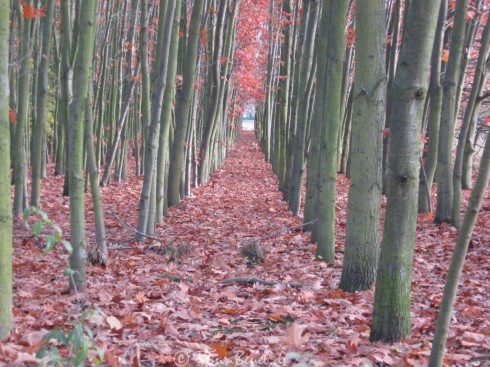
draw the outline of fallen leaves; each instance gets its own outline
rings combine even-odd
[[[301,362],[313,366],[419,366],[426,365],[434,323],[452,248],[458,232],[449,227],[435,225],[429,215],[419,215],[412,289],[413,337],[391,346],[369,343],[370,319],[372,310],[373,290],[349,294],[337,289],[341,273],[342,254],[338,254],[334,266],[313,260],[315,247],[309,244],[309,235],[300,231],[301,219],[290,216],[269,165],[257,149],[252,133],[242,132],[242,139],[232,150],[224,166],[213,174],[208,185],[194,189],[192,198],[185,198],[178,210],[172,207],[155,235],[169,243],[162,243],[149,239],[142,243],[127,240],[134,235],[108,215],[108,237],[111,243],[126,241],[124,250],[110,250],[110,262],[107,268],[88,266],[89,290],[79,298],[61,294],[67,280],[60,275],[66,264],[65,255],[60,251],[44,256],[33,240],[19,237],[15,238],[15,331],[8,342],[0,345],[0,360],[10,363],[32,359],[37,341],[48,329],[70,327],[79,306],[100,308],[102,317],[90,321],[97,343],[105,348],[107,362],[111,367],[149,365],[150,361],[170,366],[181,358],[188,358],[189,365],[206,366],[228,361],[238,361],[266,365],[280,361],[286,366]],[[449,335],[447,365],[462,366],[486,362],[485,351],[490,350],[490,269],[488,244],[490,240],[490,206],[488,202],[482,210],[473,247],[468,251],[468,262],[456,303],[454,321]],[[141,179],[130,175],[127,181],[102,189],[106,210],[114,210],[126,223],[135,224]],[[68,204],[59,196],[64,178],[49,176],[43,183],[43,202],[50,217],[68,234]],[[348,179],[339,175],[336,232],[339,247],[345,237]],[[268,254],[263,264],[250,264],[239,255],[240,248],[251,240],[258,241]],[[94,242],[91,202],[87,196],[88,245]],[[192,249],[177,259],[164,250],[170,243],[175,249],[185,245]],[[260,279],[266,282],[239,282],[221,283],[227,279]]]

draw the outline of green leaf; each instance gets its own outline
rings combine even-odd
[[[73,276],[75,274],[75,270],[71,269],[72,268],[68,268],[64,270],[63,275],[68,276]]]
[[[69,254],[72,254],[73,253],[73,249],[69,241],[65,240],[61,240],[62,243],[66,249]]]
[[[55,247],[56,243],[56,241],[54,235],[50,235],[46,237],[46,246],[44,250],[44,253],[50,252]]]
[[[33,232],[35,237],[38,238],[42,232],[43,230],[43,225],[42,221],[39,220],[35,222],[33,226]]]
[[[29,207],[28,207],[24,209],[23,214],[23,219],[26,220],[30,217],[31,212],[31,208]]]
[[[77,367],[82,365],[84,361],[88,358],[88,343],[84,342],[86,343],[83,343],[82,347],[77,354],[74,362],[74,366]]]

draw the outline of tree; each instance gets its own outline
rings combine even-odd
[[[481,103],[481,95],[485,87],[488,76],[488,71],[485,65],[488,61],[490,38],[490,23],[487,19],[487,23],[485,26],[482,34],[481,45],[475,70],[472,87],[467,104],[459,134],[453,173],[453,190],[452,209],[451,224],[459,229],[460,223],[461,200],[463,184],[463,158],[468,133],[472,127],[476,124],[477,118]],[[468,181],[471,183],[471,179]]]
[[[184,156],[185,142],[192,99],[195,89],[195,84],[197,67],[196,62],[198,53],[199,41],[199,35],[205,0],[196,0],[192,10],[192,15],[187,44],[182,87],[177,91],[176,98],[174,139],[172,145],[169,172],[168,200],[170,206],[177,206],[180,201],[180,191],[184,166]]]
[[[84,111],[90,79],[92,78],[92,65],[94,46],[95,24],[95,9],[97,2],[93,0],[84,0],[81,4],[79,29],[77,46],[78,50],[74,66],[73,93],[73,101],[70,107],[69,122],[69,153],[68,157],[70,202],[70,241],[74,251],[70,256],[70,268],[74,270],[74,274],[70,279],[70,288],[83,291],[86,287],[86,262],[85,213],[83,166],[83,141],[84,132],[83,125]]]
[[[318,200],[317,247],[316,256],[327,262],[333,262],[335,258],[335,211],[337,168],[338,164],[337,153],[337,144],[340,125],[340,106],[345,36],[348,4],[348,0],[330,0],[323,4],[322,21],[328,23],[327,34],[327,49],[317,51],[326,53],[326,65],[318,65],[319,70],[322,67],[326,68],[325,81],[321,80],[317,83],[325,83],[326,92],[324,100],[315,100],[322,108],[322,113],[319,117],[323,120],[319,152],[319,172],[317,184]]]
[[[158,71],[156,74],[155,88],[152,99],[148,139],[146,144],[145,163],[144,167],[145,171],[143,185],[140,200],[139,211],[138,230],[142,233],[146,233],[148,230],[153,231],[153,226],[148,227],[149,217],[154,215],[155,207],[151,201],[152,197],[155,202],[155,193],[156,187],[153,181],[156,180],[156,166],[160,128],[160,122],[163,99],[167,78],[167,64],[169,57],[170,43],[174,18],[174,14],[176,5],[175,1],[170,1],[164,8],[163,4],[167,1],[162,0],[161,5],[161,11],[166,10],[165,22],[159,25],[159,34],[161,31],[161,44],[156,47],[161,52],[157,57],[158,63],[156,67]],[[154,211],[150,214],[150,206]]]
[[[54,14],[54,10],[55,0],[48,0],[46,6],[46,15],[43,19],[43,29],[42,42],[41,59],[37,73],[37,96],[35,121],[32,128],[31,151],[32,178],[31,183],[32,188],[31,195],[31,206],[40,207],[40,184],[42,171],[43,143],[45,136],[46,110],[48,86],[48,74],[49,58],[52,42],[52,34]]]
[[[456,115],[459,107],[457,103],[457,85],[461,68],[461,62],[465,36],[466,22],[469,0],[461,0],[456,2],[456,8],[453,28],[451,39],[448,64],[445,73],[443,84],[443,96],[441,118],[439,136],[437,169],[436,173],[437,177],[437,206],[435,222],[446,222],[450,223],[452,212],[453,188],[453,182],[452,178],[453,172],[452,150],[454,141],[454,134],[456,119]]]
[[[430,367],[438,367],[443,365],[443,359],[448,331],[459,282],[463,269],[464,262],[473,230],[487,189],[490,178],[490,139],[487,138],[485,146],[481,160],[480,167],[476,183],[471,195],[462,225],[453,254],[443,295],[440,305],[429,364]]]
[[[26,133],[29,110],[29,93],[32,64],[31,56],[32,52],[31,47],[31,28],[32,18],[24,15],[24,9],[32,8],[32,1],[26,1],[23,5],[23,10],[21,18],[22,30],[22,38],[20,55],[21,61],[18,84],[18,110],[16,122],[15,134],[13,142],[14,152],[14,182],[15,186],[13,208],[14,215],[19,215],[27,205],[26,180],[27,170],[27,160],[26,151],[27,147],[26,140]]]
[[[384,68],[385,16],[385,0],[365,0],[356,5],[356,70],[354,88],[352,122],[352,137],[349,196],[347,217],[344,259],[340,288],[345,291],[352,292],[371,288],[375,279],[379,252],[380,216],[382,180],[382,140],[385,115],[386,87],[386,78]]]
[[[10,1],[6,0],[0,0],[0,341],[6,340],[13,326],[12,299],[12,237],[13,224],[10,188],[10,138],[9,115],[9,76],[8,67],[9,61],[8,57],[9,51],[9,29]]]
[[[298,94],[300,100],[296,117],[296,131],[294,137],[293,163],[291,172],[289,200],[289,209],[295,216],[299,215],[301,200],[301,190],[305,165],[305,157],[306,135],[308,116],[308,109],[310,100],[312,81],[314,77],[313,58],[317,27],[320,10],[320,1],[310,1],[304,42],[300,60],[298,60],[299,73]]]
[[[411,278],[413,251],[417,214],[417,203],[421,148],[421,124],[428,84],[429,61],[434,39],[437,17],[440,1],[413,0],[405,23],[404,40],[400,51],[399,62],[393,86],[393,112],[391,116],[391,124],[388,159],[386,217],[378,267],[370,341],[396,342],[411,334],[410,301]]]
[[[439,137],[439,132],[442,104],[443,91],[441,83],[441,63],[444,33],[445,33],[448,2],[444,0],[441,3],[431,59],[431,70],[429,86],[429,107],[427,132],[429,141],[422,172],[424,179],[420,179],[419,190],[419,197],[418,208],[419,212],[432,212],[432,207],[431,196],[433,183],[436,169]]]

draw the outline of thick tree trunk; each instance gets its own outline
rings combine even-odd
[[[399,56],[399,67],[396,74],[393,87],[393,108],[388,156],[387,197],[386,218],[376,281],[376,287],[370,341],[397,342],[411,334],[410,301],[412,262],[417,215],[417,200],[419,180],[421,145],[420,135],[424,105],[427,92],[429,65],[440,1],[413,0],[405,25],[404,39]]]
[[[380,220],[382,173],[382,140],[385,116],[386,86],[386,78],[384,69],[385,11],[385,0],[364,0],[356,6],[356,26],[357,36],[356,63],[352,123],[352,140],[350,182],[344,258],[340,288],[345,291],[352,292],[371,288],[375,279],[377,267],[379,250]]]

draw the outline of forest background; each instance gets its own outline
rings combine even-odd
[[[9,365],[104,363],[110,365],[236,365],[240,363],[274,365],[487,365],[490,361],[488,181],[490,174],[488,98],[489,3],[485,0],[300,0],[118,0],[0,0],[0,339],[0,359]],[[255,109],[255,134],[240,132],[244,114]]]

